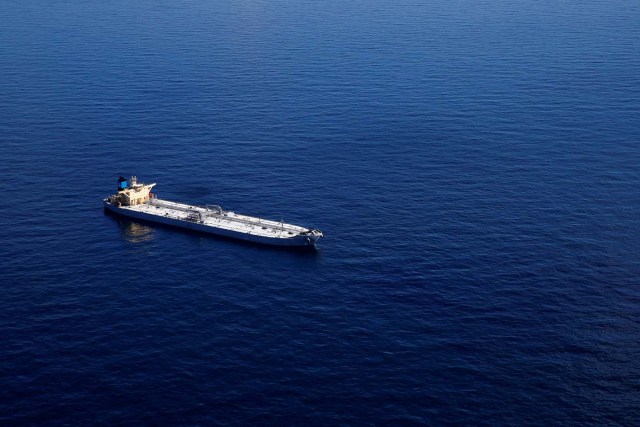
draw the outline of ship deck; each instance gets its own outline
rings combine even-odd
[[[231,211],[225,211],[218,207],[206,207],[184,204],[158,199],[152,199],[148,203],[131,206],[122,206],[121,209],[141,212],[151,215],[196,223],[215,228],[229,230],[241,233],[270,238],[285,239],[293,237],[309,229],[291,224],[244,215],[238,214]]]

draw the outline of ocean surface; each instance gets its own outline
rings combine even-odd
[[[640,425],[640,3],[636,0],[492,1],[272,0],[1,0],[0,7],[0,425]],[[118,175],[132,175],[156,185],[158,197],[182,202],[218,204],[229,210],[319,228],[326,234],[315,252],[283,251],[136,222],[104,214],[101,200],[114,192]]]

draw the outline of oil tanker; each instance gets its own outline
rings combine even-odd
[[[116,193],[103,200],[105,209],[120,215],[136,219],[159,223],[225,237],[238,239],[261,244],[291,247],[310,247],[314,248],[319,239],[323,238],[323,233],[319,230],[267,219],[239,214],[232,211],[223,210],[219,205],[210,205],[198,206],[159,199],[151,190],[156,184],[146,184],[139,182],[134,175],[128,180],[121,176],[118,180],[118,188]]]

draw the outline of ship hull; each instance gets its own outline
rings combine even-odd
[[[167,225],[212,235],[235,239],[265,245],[288,247],[314,247],[319,237],[315,236],[306,236],[298,235],[286,238],[279,238],[255,235],[217,227],[210,225],[187,221],[182,219],[171,218],[131,209],[119,207],[105,200],[104,205],[105,209],[118,215],[145,221]]]

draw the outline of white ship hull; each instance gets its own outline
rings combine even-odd
[[[108,199],[104,199],[105,209],[120,215],[132,218],[169,225],[215,235],[263,244],[290,247],[314,247],[317,241],[324,235],[319,231],[281,222],[274,221],[227,212],[216,206],[212,209],[208,207],[199,207],[156,199],[151,199],[148,203],[131,206],[119,206]]]

